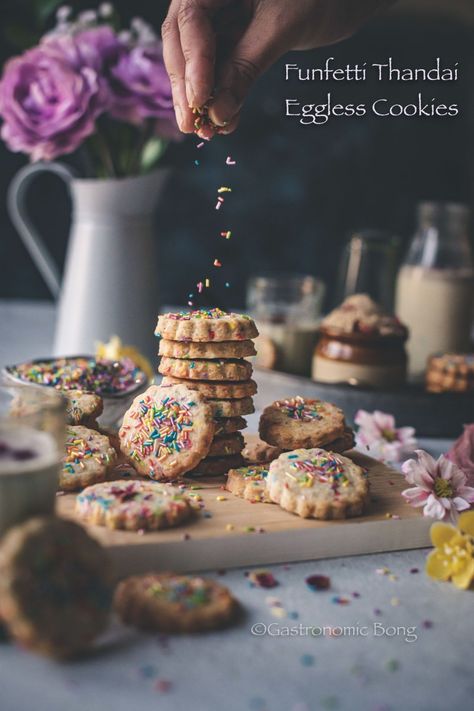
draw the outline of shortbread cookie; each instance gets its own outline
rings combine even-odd
[[[332,452],[341,453],[347,451],[351,449],[355,446],[355,438],[354,433],[352,429],[347,426],[345,430],[341,437],[329,443],[324,445],[322,448]]]
[[[225,341],[240,341],[253,339],[258,335],[258,331],[253,320],[249,316],[225,312],[217,308],[208,310],[204,309],[187,312],[170,313],[159,316],[155,334],[166,340],[198,342]]]
[[[183,384],[190,388],[198,390],[205,398],[222,399],[238,399],[255,395],[257,391],[257,385],[254,380],[242,381],[211,381],[189,380],[182,378],[178,378],[171,376],[163,376],[162,385]]]
[[[212,409],[199,392],[189,390],[185,385],[165,386],[156,386],[152,385],[142,394],[136,397],[126,414],[119,432],[122,452],[128,456],[139,473],[160,480],[172,480],[195,467],[208,453],[215,431],[215,425]]]
[[[244,430],[247,426],[247,422],[244,418],[239,416],[225,418],[225,417],[215,419],[216,425],[215,436],[218,436],[226,434],[231,434],[240,430]]]
[[[208,359],[231,358],[244,358],[256,355],[256,350],[252,340],[236,341],[208,342],[195,342],[173,341],[161,339],[159,343],[159,351],[158,355],[163,356],[182,359]]]
[[[0,550],[0,616],[4,621],[12,637],[23,646],[36,652],[57,658],[70,658],[84,651],[89,645],[106,627],[112,595],[111,580],[108,558],[98,542],[91,538],[82,527],[70,521],[52,517],[30,519],[26,523],[11,529],[4,537]]]
[[[309,399],[298,396],[289,399],[277,401],[265,408],[260,419],[259,430],[261,439],[270,444],[286,450],[308,447],[319,447],[341,437],[345,429],[344,413],[334,405],[317,399]]]
[[[118,585],[114,599],[114,607],[117,614],[125,624],[132,625],[147,632],[156,631],[168,634],[202,632],[222,627],[233,621],[239,610],[238,604],[227,588],[211,580],[199,577],[169,573],[150,574],[132,577],[124,580]]]
[[[249,397],[238,399],[207,399],[207,403],[210,405],[212,412],[213,418],[233,418],[244,415],[252,414],[255,410],[253,399]]]
[[[269,497],[283,508],[304,518],[331,519],[340,519],[360,515],[368,498],[368,480],[364,470],[347,457],[318,448],[300,449],[284,453],[270,464],[267,480],[267,490]]]
[[[68,390],[61,393],[64,397],[66,401],[66,423],[72,425],[82,425],[90,427],[91,424],[96,424],[96,419],[102,414],[103,408],[103,401],[101,397],[95,393],[79,390]]]
[[[270,462],[277,458],[283,452],[280,448],[270,445],[263,441],[256,435],[249,435],[245,434],[245,446],[242,452],[242,454],[247,464],[265,464]]]
[[[225,488],[234,495],[254,503],[258,502],[263,503],[273,503],[269,497],[266,487],[266,482],[268,475],[268,465],[253,465],[229,470]]]
[[[107,477],[107,472],[116,463],[117,455],[107,436],[83,426],[68,426],[66,430],[66,447],[59,479],[59,488],[63,491],[74,491],[95,483],[104,481]]]
[[[169,484],[149,480],[135,481],[127,479],[91,486],[85,489],[76,499],[76,512],[86,523],[105,526],[112,529],[139,530],[156,530],[179,525],[190,517],[193,512],[190,502],[180,489]]]
[[[208,455],[208,457],[216,457],[232,455],[241,453],[245,445],[244,438],[238,431],[237,433],[215,437],[211,445]]]
[[[446,354],[437,356],[433,356],[428,360],[426,376],[426,387],[429,392],[470,392],[474,391],[474,353],[470,354]]]
[[[252,374],[252,364],[242,359],[231,359],[211,360],[197,359],[191,360],[162,357],[158,370],[162,375],[171,376],[188,380],[231,381],[248,381]]]
[[[193,470],[192,474],[198,474],[204,476],[218,476],[225,475],[230,469],[242,467],[244,463],[243,457],[239,454],[219,457],[210,457],[205,459]]]

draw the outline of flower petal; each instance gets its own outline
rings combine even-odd
[[[414,488],[409,488],[402,491],[401,494],[405,499],[407,503],[414,507],[423,506],[425,503],[429,495],[428,492],[419,487],[412,487]]]
[[[436,498],[432,493],[428,498],[425,506],[423,510],[424,515],[430,517],[442,520],[447,516],[447,511],[443,506],[440,500]]]
[[[428,555],[425,567],[426,573],[431,577],[438,580],[448,580],[451,574],[451,569],[452,567],[449,558],[445,555],[436,550],[434,550]]]
[[[457,535],[457,531],[455,527],[448,524],[439,522],[432,525],[430,529],[430,536],[432,543],[435,547],[440,547],[452,540],[453,536]]]
[[[452,575],[452,581],[457,588],[464,589],[468,589],[474,577],[474,559],[470,558],[466,563],[465,568],[459,573]]]
[[[452,502],[457,511],[464,511],[469,509],[470,508],[470,504],[463,498],[459,496],[454,498],[453,498]]]
[[[434,478],[437,474],[437,463],[435,459],[424,450],[419,449],[414,451],[417,455],[420,466]]]
[[[465,499],[470,503],[474,503],[474,487],[462,486],[457,489],[457,494],[461,496]]]
[[[474,537],[474,511],[472,511],[461,514],[459,518],[458,525],[459,528],[462,532]]]

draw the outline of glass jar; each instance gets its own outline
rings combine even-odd
[[[421,203],[418,208],[418,228],[397,277],[396,292],[396,315],[408,326],[410,334],[407,345],[409,360],[409,374],[415,380],[421,379],[424,373],[428,357],[435,353],[464,352],[470,348],[470,337],[473,317],[474,297],[474,271],[468,233],[470,211],[466,206],[450,203]]]
[[[324,284],[312,275],[278,275],[256,276],[249,280],[247,290],[247,308],[257,324],[260,334],[257,344],[257,350],[265,356],[266,360],[262,364],[289,373],[306,376],[310,376],[312,355],[317,338],[318,318],[320,317],[325,288]]]
[[[62,456],[64,448],[65,406],[63,399],[58,392],[38,387],[13,384],[2,379],[0,383],[0,536],[10,527],[32,516],[53,514],[54,510]]]

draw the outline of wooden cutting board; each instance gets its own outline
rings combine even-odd
[[[201,496],[210,517],[205,517],[202,513],[187,525],[154,533],[139,534],[134,532],[114,531],[103,527],[89,526],[88,531],[108,548],[119,576],[141,573],[151,570],[195,571],[277,563],[418,548],[428,546],[430,521],[422,516],[419,509],[414,509],[406,504],[399,493],[407,486],[404,478],[396,471],[383,464],[353,451],[348,456],[369,471],[371,501],[364,516],[340,521],[320,521],[304,519],[285,511],[275,504],[250,503],[224,491],[222,479],[196,478],[188,483],[202,487],[194,492]],[[58,514],[74,519],[75,494],[58,497]],[[216,499],[225,496],[224,502]]]

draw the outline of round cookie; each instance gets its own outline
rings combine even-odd
[[[83,426],[67,426],[66,431],[66,444],[62,467],[59,478],[59,489],[63,491],[74,491],[85,487],[91,484],[103,481],[107,478],[108,470],[116,463],[117,455],[107,436]]]
[[[247,464],[265,464],[270,462],[277,458],[283,452],[280,448],[270,445],[263,441],[256,435],[249,435],[245,434],[245,446],[241,453]]]
[[[211,408],[213,418],[233,418],[244,415],[252,414],[255,410],[253,400],[250,396],[245,398],[235,399],[212,399],[208,398],[207,402]]]
[[[161,339],[159,343],[159,356],[165,356],[173,358],[186,359],[196,359],[244,358],[256,355],[256,348],[251,340],[238,341],[206,342],[195,342],[173,341]]]
[[[269,497],[266,486],[266,482],[268,475],[268,465],[255,465],[253,466],[247,466],[229,470],[225,486],[226,489],[234,495],[254,503],[258,502],[263,503],[273,503]]]
[[[60,659],[72,657],[86,650],[90,643],[106,628],[112,595],[111,578],[108,558],[98,542],[91,538],[82,527],[70,521],[52,517],[30,519],[25,523],[12,529],[5,535],[0,548],[0,616],[4,621],[12,637],[25,647],[34,651]]]
[[[165,386],[156,386],[152,385],[142,394],[136,397],[126,414],[119,432],[122,452],[129,457],[138,473],[159,480],[172,480],[195,467],[208,453],[215,431],[212,409],[199,392],[189,390],[185,385]]]
[[[218,436],[226,434],[231,434],[240,430],[244,430],[247,426],[247,422],[244,417],[238,416],[225,418],[225,417],[220,418],[216,418],[216,427],[215,436]]]
[[[158,370],[163,375],[188,380],[221,381],[248,381],[252,374],[253,369],[251,363],[242,359],[227,359],[215,360],[195,359],[191,360],[162,357]]]
[[[208,455],[208,457],[216,457],[232,455],[241,453],[245,445],[244,438],[238,431],[237,433],[215,437],[211,445]]]
[[[346,427],[344,413],[335,405],[316,399],[311,399],[297,396],[284,400],[280,400],[265,408],[261,416],[259,426],[260,438],[269,444],[287,450],[310,447],[320,447],[342,436]]]
[[[205,398],[222,399],[238,399],[255,395],[257,391],[257,385],[254,380],[243,381],[239,382],[223,381],[208,381],[190,380],[168,376],[163,376],[162,385],[185,384],[191,389],[198,390]]]
[[[76,512],[86,523],[105,526],[112,529],[139,530],[157,530],[179,525],[193,514],[193,509],[188,499],[179,489],[168,484],[148,480],[140,481],[128,479],[93,485],[87,488],[76,497]]]
[[[361,515],[368,498],[368,481],[365,471],[348,458],[319,448],[301,449],[284,453],[270,464],[267,480],[267,492],[271,500],[279,504],[282,508],[305,518],[330,519],[340,519]]]
[[[166,340],[195,342],[230,341],[240,341],[253,339],[258,335],[258,331],[253,320],[249,316],[227,312],[216,308],[208,310],[203,309],[186,312],[169,313],[159,316],[155,334]]]
[[[199,577],[170,573],[150,574],[128,578],[118,585],[114,599],[114,609],[124,623],[135,626],[145,631],[157,631],[170,634],[202,632],[219,628],[231,623],[235,618],[239,610],[238,604],[227,588],[211,580]]]
[[[81,390],[66,390],[61,392],[66,401],[66,423],[72,425],[81,425],[90,426],[90,424],[95,424],[95,420],[102,414],[103,408],[103,401],[101,397],[94,393]]]
[[[355,439],[353,429],[346,427],[342,436],[333,441],[329,443],[324,445],[322,448],[332,452],[341,453],[347,451],[351,449],[355,446]]]
[[[191,473],[203,476],[218,476],[225,475],[230,469],[242,467],[244,463],[242,456],[238,454],[220,457],[210,457],[203,460]]]

